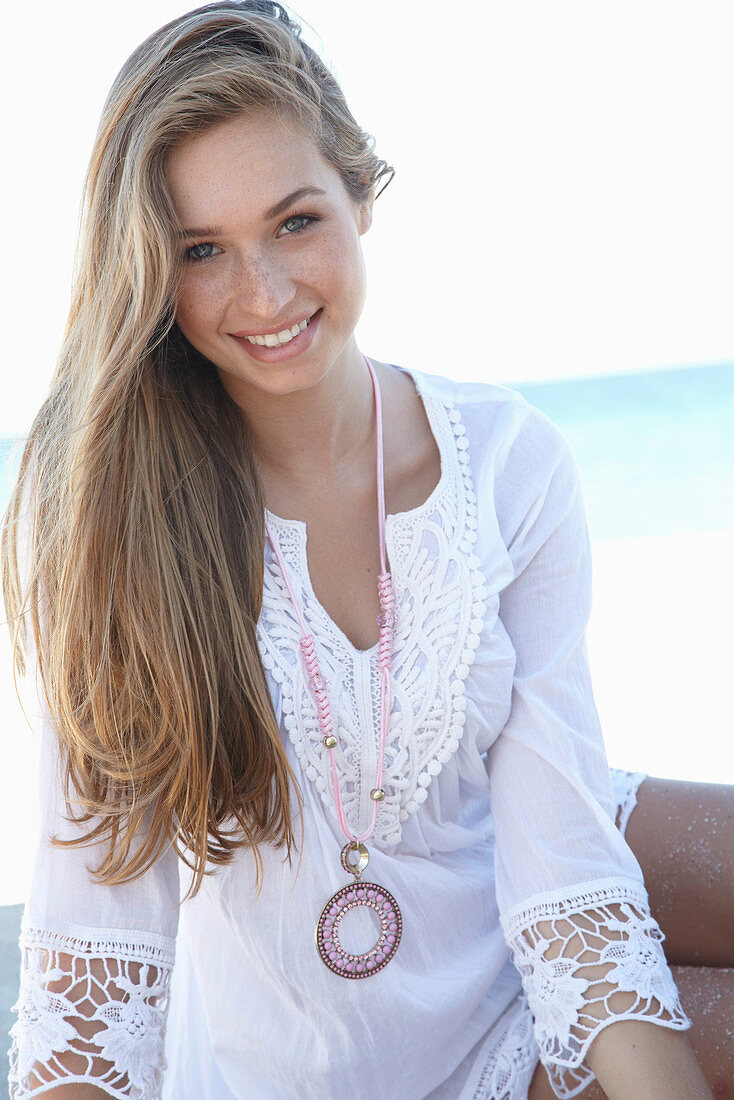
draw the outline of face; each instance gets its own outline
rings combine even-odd
[[[371,223],[371,201],[358,206],[348,194],[338,172],[324,160],[316,144],[303,133],[267,113],[231,119],[176,146],[167,161],[167,177],[175,209],[184,229],[182,281],[177,301],[176,320],[187,339],[215,365],[228,392],[244,408],[253,389],[275,395],[315,386],[333,367],[345,368],[359,358],[353,334],[365,300],[365,273],[360,239]]]

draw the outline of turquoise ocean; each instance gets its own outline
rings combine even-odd
[[[517,385],[512,386],[553,420],[570,441],[580,467],[592,540],[734,529],[734,362],[640,373]],[[0,513],[7,504],[17,443],[7,440],[0,441]]]
[[[600,540],[734,529],[734,362],[641,373],[524,385],[515,387],[554,421],[570,441],[580,466],[592,539]]]

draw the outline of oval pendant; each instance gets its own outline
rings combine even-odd
[[[338,890],[329,900],[322,911],[316,929],[316,943],[321,959],[334,973],[349,979],[359,979],[371,976],[384,967],[393,957],[399,945],[402,933],[402,915],[394,898],[388,890],[374,883],[356,881]],[[360,906],[366,906],[376,913],[380,921],[380,933],[376,945],[366,953],[355,955],[346,951],[339,942],[339,926],[346,913]]]

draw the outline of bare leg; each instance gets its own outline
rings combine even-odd
[[[708,1082],[717,1100],[731,1100],[734,1096],[734,969],[699,967],[674,967],[672,971],[680,992],[682,1005],[692,1022],[692,1030],[687,1033]],[[528,1100],[556,1100],[543,1067],[538,1065],[529,1090]],[[594,1083],[578,1095],[578,1100],[605,1100],[606,1094]]]
[[[637,805],[630,818],[625,837],[640,863],[650,898],[651,910],[666,936],[665,950],[669,963],[684,966],[734,967],[734,786],[693,783],[647,778],[639,788]]]

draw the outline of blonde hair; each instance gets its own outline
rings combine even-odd
[[[68,806],[86,829],[74,843],[107,842],[95,875],[112,884],[140,876],[172,842],[194,871],[192,891],[198,890],[207,863],[226,864],[240,847],[251,847],[261,872],[261,843],[292,849],[291,784],[300,801],[273,711],[255,634],[263,594],[264,502],[246,424],[210,364],[188,344],[173,320],[181,261],[179,231],[165,179],[165,158],[178,141],[243,112],[270,109],[306,128],[357,203],[393,170],[374,154],[372,138],[358,127],[334,78],[281,5],[260,0],[208,4],[171,22],[148,38],[123,65],[105,104],[89,168],[70,315],[50,393],[31,428],[2,532],[2,580],[17,669],[23,671],[27,649],[25,618],[30,618],[44,692],[64,752]],[[29,537],[27,577],[21,579],[19,543]]]

